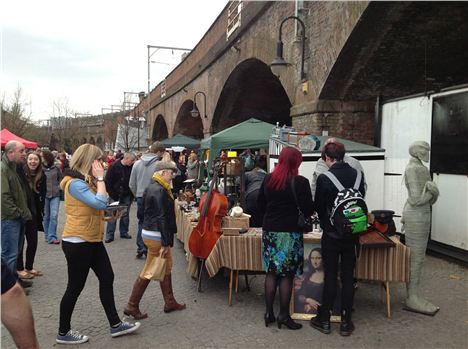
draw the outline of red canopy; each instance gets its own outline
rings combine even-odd
[[[0,131],[1,145],[1,147],[4,147],[9,141],[13,140],[18,141],[24,144],[26,148],[36,149],[39,145],[35,142],[31,142],[33,141],[26,140],[12,133],[7,129],[5,128]]]

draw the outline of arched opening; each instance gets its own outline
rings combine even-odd
[[[152,140],[152,142],[156,141],[160,141],[165,139],[168,138],[168,131],[166,123],[164,118],[160,113],[156,118],[153,128],[151,140]]]
[[[291,125],[290,109],[291,103],[279,79],[272,73],[270,68],[263,62],[257,59],[251,58],[240,63],[232,72],[226,82],[220,95],[214,114],[212,124],[212,133],[215,133],[253,117],[266,122]]]
[[[190,112],[193,107],[193,100],[186,100],[181,106],[178,113],[174,129],[174,135],[180,134],[197,139],[204,139],[203,126],[200,116],[196,117],[192,117]]]

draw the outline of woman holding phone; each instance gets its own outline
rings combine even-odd
[[[56,342],[62,344],[77,344],[87,342],[89,337],[71,329],[71,317],[78,298],[85,285],[89,270],[92,269],[99,281],[99,296],[109,322],[111,336],[115,337],[134,332],[140,325],[139,321],[134,324],[122,321],[119,317],[115,306],[113,286],[114,275],[108,254],[103,243],[105,221],[118,219],[120,214],[116,211],[111,217],[104,217],[108,196],[104,180],[104,170],[100,160],[103,154],[99,148],[90,144],[82,144],[75,152],[70,161],[70,169],[65,172],[65,176],[60,185],[64,195],[66,221],[62,238],[62,247],[67,261],[68,273],[68,285],[60,304],[60,324]]]

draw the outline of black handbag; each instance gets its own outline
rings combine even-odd
[[[299,228],[301,232],[308,232],[312,231],[312,218],[310,217],[306,217],[300,208],[297,199],[294,182],[295,177],[292,177],[291,182],[292,191],[297,209],[298,209],[298,216],[297,225]]]

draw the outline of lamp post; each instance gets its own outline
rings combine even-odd
[[[206,111],[206,95],[204,92],[200,91],[199,91],[195,93],[193,100],[193,107],[191,111],[190,110],[191,116],[195,118],[200,116],[200,113],[198,108],[197,107],[196,102],[196,98],[198,94],[202,94],[204,98],[204,118],[207,118]]]
[[[277,47],[276,58],[271,62],[270,66],[272,70],[275,75],[279,76],[279,72],[282,68],[286,67],[288,63],[284,60],[283,55],[282,29],[284,23],[291,19],[297,20],[300,24],[302,28],[303,35],[302,36],[302,44],[301,67],[301,82],[305,77],[304,69],[305,49],[305,26],[302,20],[295,16],[290,16],[284,19],[283,19],[280,25],[279,32],[279,39],[277,43]]]
[[[174,47],[159,46],[151,45],[147,45],[147,69],[148,79],[147,84],[148,82],[148,96],[150,93],[150,63],[162,63],[160,62],[155,62],[150,60],[152,55],[160,49],[176,51],[184,51],[189,52],[192,50],[190,49]],[[151,49],[155,49],[151,54]]]

